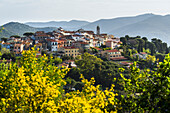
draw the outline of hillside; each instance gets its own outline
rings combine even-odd
[[[133,17],[124,17],[109,19],[103,19],[96,21],[84,26],[82,26],[82,28],[92,30],[96,30],[96,26],[99,25],[101,28],[101,32],[105,32],[107,33],[112,30],[120,28],[124,26],[136,23],[144,20],[151,17],[156,16],[152,14],[143,14],[145,15],[141,15]]]
[[[107,32],[110,34],[114,34],[114,35],[119,37],[127,35],[133,36],[137,36],[137,35],[141,36],[145,36],[149,38],[149,39],[154,38],[159,38],[164,41],[170,44],[170,20],[169,22],[170,18],[170,15],[163,16],[157,15],[139,22],[133,24],[127,25],[117,29],[111,30],[113,31]]]
[[[53,27],[39,28],[37,28],[31,27],[27,25],[21,23],[15,22],[11,22],[9,23],[8,23],[4,25],[3,24],[4,29],[1,33],[0,31],[0,37],[10,37],[12,35],[18,35],[22,36],[23,34],[23,33],[27,32],[31,32],[42,31],[48,32],[57,29]]]
[[[159,38],[164,41],[168,43],[170,46],[170,15],[163,16],[161,15],[148,14],[145,14],[136,16],[128,17],[122,17],[110,19],[103,19],[93,22],[82,21],[74,20],[68,22],[66,21],[62,21],[58,22],[54,21],[48,22],[30,22],[26,23],[27,25],[15,22],[12,22],[4,25],[5,29],[0,35],[5,36],[3,37],[8,37],[15,34],[20,35],[21,35],[25,32],[33,32],[41,30],[46,31],[52,31],[58,27],[62,27],[67,30],[76,30],[80,28],[82,28],[86,30],[91,30],[96,31],[96,26],[98,26],[99,25],[101,29],[101,33],[105,33],[112,34],[117,37],[121,37],[126,35],[135,36],[139,35],[143,37],[144,36],[145,36],[149,39],[155,38]],[[44,28],[35,28],[37,27],[46,27]]]
[[[88,24],[90,23],[86,21],[72,20],[70,21],[57,21],[43,22],[28,22],[24,24],[34,27],[61,27],[65,29],[72,29],[77,28]]]
[[[164,16],[160,15],[148,14],[143,14],[145,15],[141,15],[132,17],[125,17],[110,19],[102,19],[91,23],[82,27],[82,28],[96,31],[96,27],[98,24],[101,28],[101,32],[104,33],[112,34],[117,37],[121,37],[126,35],[135,36],[144,36],[148,37],[148,39],[156,38],[160,38],[162,40],[166,42],[170,45],[170,15],[166,15]]]

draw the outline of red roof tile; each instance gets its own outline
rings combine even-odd
[[[106,50],[104,51],[111,52],[121,52],[116,49],[112,49],[114,50]]]
[[[115,58],[109,58],[112,60],[126,60],[128,58],[122,57],[119,57]]]
[[[69,47],[63,47],[66,49],[78,49],[78,48],[71,46],[67,46]]]

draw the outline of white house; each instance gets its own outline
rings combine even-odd
[[[56,40],[51,39],[47,39],[47,48],[52,51],[57,51],[58,49],[58,41]]]

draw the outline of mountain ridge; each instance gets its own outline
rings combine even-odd
[[[10,22],[8,23],[3,25],[4,29],[4,31],[3,29],[1,33],[0,31],[0,35],[1,39],[3,37],[9,37],[13,35],[18,35],[22,36],[25,32],[31,32],[42,31],[49,32],[58,28],[53,27],[47,27],[41,28],[37,28],[26,25],[22,23],[16,22]]]
[[[91,30],[96,31],[96,28],[99,24],[101,31],[101,33],[105,33],[112,34],[116,37],[121,37],[126,35],[135,36],[147,37],[148,39],[157,38],[161,39],[161,40],[165,41],[170,44],[170,15],[158,15],[150,13],[146,13],[148,14],[136,15],[138,16],[120,17],[108,19],[102,19],[92,22],[76,20],[64,21],[56,21],[42,22],[38,22],[37,25],[37,27],[33,27],[33,25],[27,25],[32,23],[31,22],[27,22],[27,24],[21,24],[17,23],[18,25],[11,25],[15,23],[8,23],[4,25],[5,29],[1,34],[1,36],[8,36],[11,34],[20,34],[20,36],[23,32],[27,32],[29,31],[34,32],[40,30],[47,31],[51,31],[56,29],[56,27],[60,27],[61,27],[67,30],[76,30],[82,28],[86,30]],[[44,26],[38,26],[39,23],[41,24],[43,23],[45,28],[39,28]],[[32,24],[36,24],[36,22],[33,22]],[[44,25],[48,25],[48,27],[46,26]],[[51,27],[54,26],[56,26],[55,27]],[[51,25],[48,24],[50,23]],[[7,26],[8,24],[8,28]]]

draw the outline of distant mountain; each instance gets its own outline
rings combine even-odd
[[[95,31],[96,30],[96,26],[98,26],[99,25],[101,29],[101,32],[105,32],[107,33],[115,29],[117,29],[127,25],[133,24],[144,20],[151,17],[156,16],[152,14],[143,14],[145,15],[141,15],[132,17],[122,17],[110,19],[101,19],[97,21],[91,23],[84,26],[82,26],[82,28],[91,30]]]
[[[139,22],[124,26],[121,27],[108,32],[110,34],[114,34],[114,35],[119,37],[127,35],[132,36],[138,36],[136,35],[148,37],[149,39],[154,38],[159,38],[164,41],[170,45],[170,15],[162,16],[158,15],[154,15],[156,16],[153,16],[142,21],[139,21]]]
[[[103,19],[93,22],[81,27],[81,28],[91,30],[96,31],[96,26],[99,25],[101,29],[101,32],[104,33],[112,34],[117,37],[121,37],[126,35],[133,36],[138,36],[138,35],[143,37],[144,36],[148,38],[149,39],[155,38],[159,38],[163,41],[164,41],[170,45],[170,15],[166,15],[164,16],[160,15],[148,14],[142,14],[144,15],[140,15],[131,17],[123,17],[111,19]]]
[[[61,27],[65,29],[71,29],[78,28],[82,26],[84,26],[90,23],[91,22],[86,21],[72,20],[70,21],[57,21],[43,22],[28,22],[24,24],[34,27]]]
[[[11,22],[9,23],[8,23],[4,25],[3,24],[4,29],[1,33],[0,31],[0,37],[10,37],[12,35],[18,35],[22,36],[24,34],[22,33],[29,32],[44,31],[47,32],[52,31],[58,28],[52,27],[38,28],[31,27],[27,25],[21,23],[15,22]]]
[[[117,37],[121,37],[127,35],[134,36],[138,36],[138,35],[143,37],[144,36],[148,38],[149,39],[155,38],[159,38],[163,41],[167,42],[170,46],[170,15],[164,15],[166,16],[151,14],[144,14],[142,15],[135,16],[129,17],[122,17],[110,19],[103,19],[93,22],[82,21],[74,20],[68,22],[66,21],[62,21],[58,22],[54,21],[48,22],[30,22],[26,23],[27,25],[19,23],[13,22],[9,23],[4,25],[5,29],[0,35],[1,37],[4,36],[8,37],[11,35],[17,34],[21,35],[25,32],[33,32],[41,30],[46,31],[52,31],[58,27],[62,27],[67,30],[76,30],[80,28],[82,28],[86,30],[91,30],[96,31],[96,27],[99,25],[101,29],[101,33],[105,33],[112,34]],[[37,27],[46,27],[44,28],[35,28]]]

